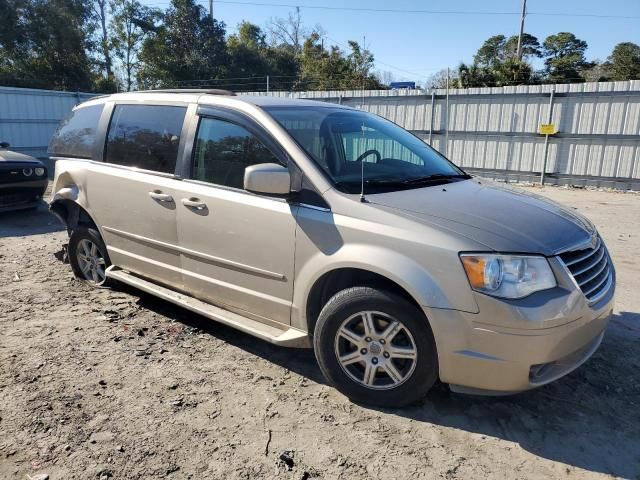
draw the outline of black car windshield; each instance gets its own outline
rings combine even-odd
[[[360,193],[363,176],[365,193],[376,193],[435,185],[468,179],[468,175],[418,138],[395,124],[375,115],[359,111],[336,107],[302,107],[265,107],[266,111],[283,127],[326,173],[338,189],[346,193]]]

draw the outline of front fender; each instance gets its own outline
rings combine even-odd
[[[50,203],[52,205],[59,201],[64,200],[69,200],[74,202],[78,201],[79,194],[79,190],[77,185],[72,184],[72,185],[61,188],[57,191],[54,192],[53,197]]]
[[[376,246],[357,244],[347,244],[329,256],[318,250],[300,266],[296,273],[296,282],[294,290],[294,308],[299,316],[298,320],[300,325],[306,325],[306,305],[313,286],[325,273],[344,268],[355,268],[376,273],[394,282],[406,290],[419,305],[442,309],[456,309],[476,313],[478,309],[477,303],[467,285],[461,285],[460,291],[456,292],[455,298],[451,298],[451,292],[446,292],[441,286],[436,277],[423,266],[410,257],[398,251]],[[450,272],[439,272],[445,275]]]
[[[78,160],[57,159],[55,166],[55,175],[53,183],[52,194],[49,206],[50,211],[56,215],[62,222],[66,224],[69,232],[79,224],[84,223],[96,225],[88,208],[86,195],[81,186],[86,184],[86,162]]]

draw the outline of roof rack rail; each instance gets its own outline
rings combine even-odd
[[[165,89],[145,90],[141,90],[135,93],[194,93],[217,95],[236,96],[235,92],[229,90],[219,89],[192,89],[187,88],[183,89]]]

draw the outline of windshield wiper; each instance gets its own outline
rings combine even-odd
[[[458,180],[468,179],[472,177],[465,174],[433,174],[428,176],[408,178],[391,178],[377,177],[365,179],[364,184],[369,187],[409,188],[422,185],[432,185],[448,183]],[[351,193],[357,193],[355,190],[360,188],[360,180],[340,180],[335,182],[335,186],[353,190]]]
[[[424,183],[437,182],[445,180],[464,179],[472,178],[468,175],[464,174],[444,174],[439,173],[421,177],[417,177],[404,180],[403,184],[409,184]]]
[[[464,174],[443,174],[439,173],[426,176],[403,179],[373,179],[365,180],[365,184],[372,185],[410,185],[427,183],[445,182],[456,179],[465,179],[472,178],[468,175]]]

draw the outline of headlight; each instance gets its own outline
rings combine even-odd
[[[34,169],[36,176],[43,176],[45,173],[45,168],[39,167],[38,167]]]
[[[22,171],[23,175],[28,177],[32,175],[33,173],[33,169],[31,168],[24,168]]]
[[[474,290],[494,296],[512,299],[523,298],[535,292],[555,287],[557,282],[546,258],[539,256],[505,255],[489,254],[461,254],[461,259],[470,284]]]

